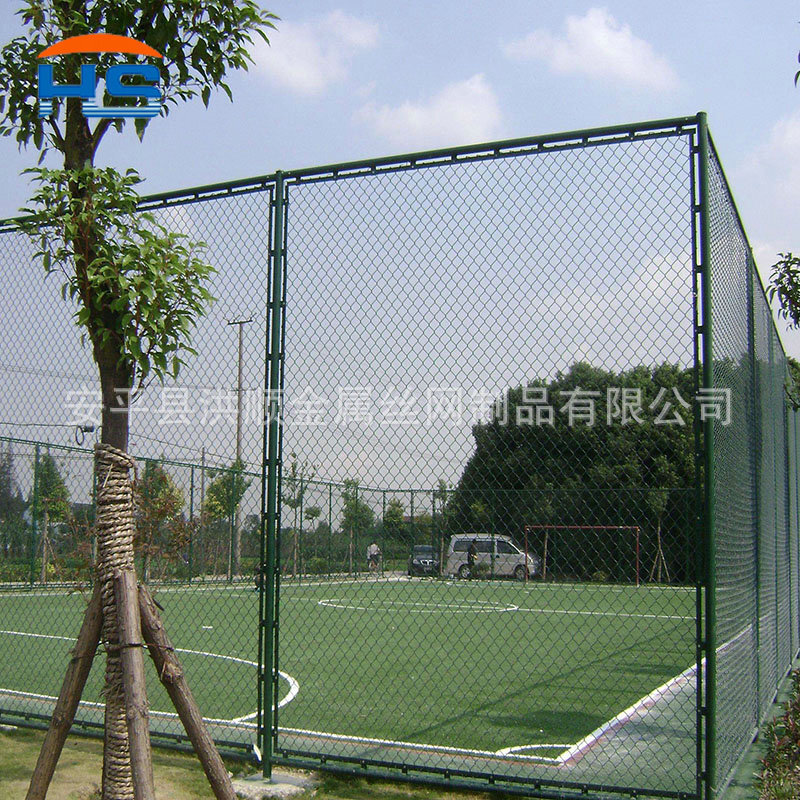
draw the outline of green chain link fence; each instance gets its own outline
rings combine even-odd
[[[272,765],[295,765],[550,796],[712,797],[722,792],[798,649],[798,423],[785,397],[786,359],[731,195],[702,116],[536,138],[297,171],[151,197],[142,203],[165,224],[207,244],[217,301],[193,337],[196,351],[177,382],[145,388],[132,407],[131,448],[137,459],[137,569],[155,591],[193,688],[218,744]],[[0,266],[11,278],[0,302],[4,325],[0,418],[0,721],[42,725],[47,719],[92,577],[94,486],[90,445],[98,433],[94,371],[52,277],[43,281],[31,244],[9,221],[1,234]],[[154,732],[173,742],[183,735],[153,674],[149,677]],[[75,723],[89,729],[102,725],[97,669]]]

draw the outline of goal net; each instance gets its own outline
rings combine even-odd
[[[542,562],[540,576],[542,580],[634,584],[639,587],[641,577],[640,530],[639,526],[555,525],[527,525],[524,529],[526,550],[537,553]]]

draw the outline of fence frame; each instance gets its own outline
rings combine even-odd
[[[712,260],[709,166],[712,158],[718,159],[704,111],[696,115],[435,150],[274,173],[253,178],[149,195],[142,200],[141,209],[155,209],[253,193],[269,193],[269,247],[266,283],[267,308],[264,388],[266,397],[261,464],[260,567],[257,687],[257,739],[264,778],[271,778],[273,765],[311,767],[349,774],[387,776],[429,784],[465,786],[546,797],[576,798],[610,793],[712,800],[723,792],[733,773],[718,775],[717,578],[716,480],[713,419],[700,420],[698,402],[694,403],[696,522],[697,536],[695,602],[696,792],[692,794],[536,778],[508,780],[492,773],[410,765],[331,753],[325,756],[280,748],[278,711],[280,619],[283,439],[281,395],[284,384],[287,286],[288,280],[287,238],[292,187],[380,174],[594,147],[669,137],[688,138],[687,171],[691,195],[686,208],[686,225],[691,228],[692,251],[694,372],[696,389],[714,389]],[[775,508],[775,515],[786,513],[790,564],[790,655],[794,659],[800,639],[800,608],[796,595],[800,579],[800,561],[797,550],[800,485],[797,467],[800,444],[800,418],[790,412],[784,399],[783,442],[776,450],[785,467],[785,509]],[[753,423],[749,429],[755,478],[755,518],[763,512],[760,460],[756,454],[763,408],[756,351],[755,280],[766,299],[748,242],[747,331],[752,392],[747,401]],[[20,217],[0,221],[0,233],[17,230]],[[431,493],[433,525],[437,525],[436,489],[422,490]],[[732,212],[746,241],[741,218],[731,195]],[[332,483],[328,495],[329,518],[333,517]],[[190,468],[194,503],[194,464],[182,464]],[[756,704],[759,723],[766,712]],[[790,665],[777,663],[779,675]]]

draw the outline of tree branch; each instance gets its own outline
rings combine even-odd
[[[63,153],[65,148],[65,142],[57,123],[53,116],[46,119],[53,132],[54,140],[57,148]]]
[[[93,155],[96,154],[97,149],[104,135],[113,123],[113,120],[109,118],[104,118],[99,121],[91,135],[91,142]]]

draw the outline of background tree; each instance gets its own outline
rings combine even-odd
[[[397,540],[401,538],[404,530],[404,514],[405,508],[399,498],[393,497],[387,503],[385,512],[383,516],[383,522],[384,536],[390,539]]]
[[[450,505],[450,499],[452,495],[452,487],[443,479],[439,479],[436,489],[433,494],[434,510],[436,515],[438,543],[437,547],[439,554],[440,574],[444,574],[447,537],[449,536],[452,517],[452,509]]]
[[[14,455],[9,446],[0,451],[0,550],[4,560],[21,560],[24,555],[26,526],[23,514],[27,506],[18,482],[15,467]]]
[[[65,523],[70,515],[69,494],[57,463],[49,452],[44,452],[38,466],[36,489],[38,496],[35,506],[32,496],[30,502],[31,508],[36,508],[36,522],[39,527],[41,560],[40,569],[40,583],[46,583],[49,564],[54,555],[51,533],[51,525],[59,523]]]
[[[155,462],[147,462],[143,476],[136,484],[135,490],[137,505],[135,549],[141,554],[142,566],[141,579],[145,582],[150,581],[151,561],[154,556],[170,557],[174,559],[180,555],[188,529],[182,523],[182,511],[185,504],[185,495],[161,463]]]
[[[315,505],[305,508],[305,518],[309,521],[310,525],[309,533],[312,534],[313,548],[313,557],[318,558],[318,545],[316,533],[316,521],[321,517],[322,511],[321,507]]]
[[[210,472],[211,482],[207,488],[202,513],[204,521],[226,523],[222,527],[218,525],[212,528],[216,534],[215,561],[215,572],[219,554],[222,550],[223,531],[227,534],[228,560],[230,568],[228,575],[232,578],[232,554],[230,547],[233,540],[233,531],[235,511],[253,481],[244,476],[244,463],[240,460],[234,460],[228,469]]]
[[[317,468],[305,461],[300,461],[295,453],[291,453],[289,467],[282,475],[282,490],[281,498],[282,504],[291,509],[293,514],[292,537],[292,576],[299,575],[301,557],[299,536],[302,526],[303,507],[304,499],[308,486],[308,482],[315,474]]]
[[[354,570],[354,552],[359,543],[359,536],[369,530],[374,520],[374,513],[371,507],[359,498],[359,482],[354,479],[345,479],[343,483],[342,496],[343,503],[342,516],[342,526],[348,537],[348,564],[350,575]]]
[[[4,88],[0,134],[15,137],[21,148],[32,144],[42,155],[53,149],[63,160],[63,169],[34,169],[39,186],[32,199],[29,229],[41,241],[39,253],[46,273],[63,273],[62,295],[78,303],[75,318],[88,339],[98,371],[102,397],[102,445],[96,453],[126,477],[129,461],[112,454],[127,451],[130,397],[150,376],[160,379],[178,373],[192,327],[211,298],[204,285],[213,268],[198,257],[198,248],[136,211],[138,175],[94,167],[99,145],[111,128],[121,132],[126,120],[100,119],[92,128],[77,97],[55,103],[53,115],[41,120],[31,94],[40,52],[58,40],[100,31],[135,38],[162,52],[161,83],[164,89],[164,115],[171,105],[199,96],[207,105],[212,91],[220,87],[231,95],[224,78],[230,69],[246,68],[253,35],[264,36],[274,17],[251,0],[208,0],[202,3],[179,0],[25,0],[18,11],[27,29],[0,51],[0,80]],[[110,734],[114,727],[126,729],[121,679],[114,647],[109,650],[106,675],[106,739],[104,749],[103,797],[129,797],[131,780],[127,738]],[[107,542],[101,535],[99,564],[106,591],[103,638],[116,643],[117,633]],[[54,79],[60,83],[77,83],[80,65],[88,57],[68,54],[54,64]],[[107,509],[112,509],[112,493],[98,495],[98,525],[105,530]],[[116,520],[133,518],[132,499],[116,505]],[[133,562],[131,536],[115,544]],[[89,58],[103,68],[113,62],[114,55],[100,54]],[[148,122],[136,119],[136,132],[142,137]],[[142,100],[133,98],[120,104],[136,104]],[[124,595],[124,603],[133,604],[134,598]]]
[[[690,554],[692,488],[694,484],[693,429],[686,411],[672,390],[688,403],[693,395],[693,371],[667,364],[656,367],[636,367],[616,373],[579,362],[549,381],[531,380],[527,387],[547,390],[547,402],[555,408],[553,424],[524,424],[526,416],[517,410],[529,406],[522,387],[511,388],[489,422],[472,427],[476,446],[448,503],[452,532],[491,532],[511,536],[521,543],[525,525],[596,526],[639,526],[644,539],[640,563],[650,569],[660,548],[673,580],[691,580],[693,564]],[[558,556],[563,573],[586,578],[597,560],[598,532],[574,532]],[[641,424],[614,419],[607,425],[607,390],[626,388],[641,391]],[[591,427],[578,422],[570,427],[567,414],[558,412],[567,399],[561,393],[579,388],[600,393],[596,398],[596,423]],[[609,536],[602,547],[619,555],[616,579],[632,578],[633,549]],[[666,410],[667,416],[682,423],[655,425],[655,416]],[[529,543],[542,554],[544,541]],[[734,417],[745,410],[733,408]]]

